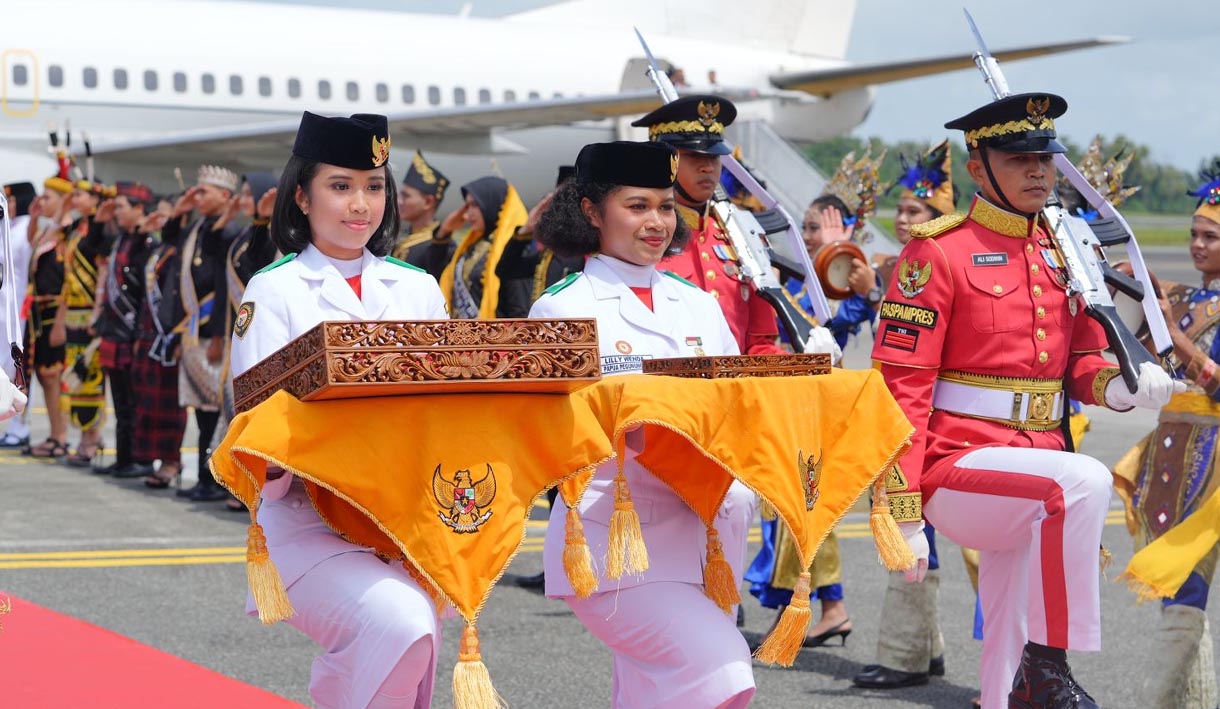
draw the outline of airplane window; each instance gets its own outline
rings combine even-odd
[[[53,87],[61,87],[63,84],[64,73],[62,67],[58,65],[50,65],[48,68],[48,83]]]
[[[301,84],[298,78],[290,78],[287,83],[288,94],[290,98],[299,98],[301,95]]]
[[[402,101],[406,104],[413,104],[415,101],[415,91],[413,85],[405,84],[402,87]]]
[[[486,104],[491,103],[492,99],[490,90],[485,88],[479,90],[478,95],[478,100],[480,104]]]
[[[85,67],[83,71],[83,83],[86,88],[96,88],[98,84],[98,74],[96,69],[92,67]]]
[[[454,90],[454,94],[453,96],[455,105],[466,105],[466,93],[465,89],[457,86]]]
[[[201,85],[202,91],[206,94],[213,94],[215,91],[215,79],[213,75],[209,73],[205,73],[201,75]]]
[[[318,83],[318,94],[320,99],[327,100],[331,99],[331,86],[329,81],[325,80],[320,80]]]
[[[441,92],[438,86],[428,86],[428,100],[431,105],[439,105],[441,98]]]
[[[346,83],[345,91],[346,89],[346,96],[349,101],[359,101],[359,88],[357,82],[350,81]]]
[[[23,86],[28,82],[28,70],[26,66],[19,64],[14,64],[12,73],[14,85]]]
[[[530,91],[528,95],[529,100],[535,101],[540,99],[540,95],[538,91]]]
[[[386,103],[389,99],[389,91],[388,86],[384,83],[377,83],[375,87],[376,100],[381,103]]]
[[[266,97],[270,97],[272,93],[272,80],[268,77],[264,76],[258,78],[258,89],[260,96]]]
[[[504,94],[504,98],[505,102],[511,103],[516,101],[516,95],[515,91],[511,90],[505,90]]]
[[[121,90],[126,90],[128,83],[128,77],[125,69],[115,69],[113,72],[113,79],[115,88]]]
[[[143,80],[144,88],[149,91],[156,91],[158,86],[158,78],[156,72],[153,70],[146,70],[143,75]]]
[[[176,92],[183,93],[187,90],[187,78],[185,72],[174,72],[173,77],[173,87]]]
[[[243,92],[243,81],[241,76],[237,75],[230,75],[229,80],[229,86],[231,95],[240,96]]]

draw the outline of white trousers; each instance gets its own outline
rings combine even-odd
[[[309,693],[320,709],[342,709],[430,707],[441,635],[436,609],[428,595],[413,581],[400,564],[386,564],[369,552],[350,552],[327,558],[286,589],[297,614],[287,622],[319,643],[325,651],[313,661]]]
[[[992,447],[977,449],[957,459],[954,464],[933,466],[921,482],[925,492],[924,515],[940,532],[959,545],[980,550],[979,593],[985,624],[980,675],[983,709],[1007,708],[1007,699],[1026,641],[1071,650],[1100,651],[1099,549],[1112,489],[1111,474],[1099,461],[1085,455],[1041,449]]]
[[[588,630],[611,649],[614,655],[612,702],[614,709],[661,708],[685,709],[740,708],[748,706],[755,691],[750,650],[735,624],[735,615],[728,615],[708,599],[699,585],[676,582],[657,582],[595,594],[586,600],[567,596],[565,600]]]

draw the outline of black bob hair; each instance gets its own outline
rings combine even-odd
[[[542,244],[562,257],[568,258],[593,254],[601,250],[599,230],[591,224],[581,208],[582,199],[588,198],[600,212],[608,196],[625,186],[569,180],[558,187],[550,205],[542,215],[536,228],[536,237]],[[676,228],[666,256],[681,253],[690,239],[690,232],[681,215],[676,214]]]
[[[302,252],[312,241],[312,235],[307,216],[299,209],[295,197],[298,186],[308,195],[310,184],[322,163],[295,156],[290,158],[279,180],[274,210],[269,229],[273,243],[284,254]],[[384,190],[386,206],[382,221],[366,245],[367,249],[377,257],[385,257],[390,251],[400,227],[394,178],[388,162],[384,167],[386,182]]]

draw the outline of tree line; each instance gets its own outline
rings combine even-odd
[[[1188,214],[1194,210],[1198,198],[1186,194],[1200,184],[1199,172],[1194,173],[1149,159],[1150,149],[1120,135],[1112,139],[1102,138],[1102,155],[1107,159],[1119,153],[1134,153],[1135,157],[1124,175],[1124,186],[1140,186],[1141,190],[1126,201],[1124,211],[1164,214]],[[904,156],[910,164],[930,146],[924,143],[911,141],[887,142],[879,138],[864,138],[853,136],[843,136],[805,147],[806,155],[828,178],[836,170],[843,156],[852,150],[860,157],[867,144],[871,144],[874,157],[886,149],[886,154],[881,170],[883,185],[892,185],[902,173],[900,156]],[[953,181],[963,196],[971,195],[975,188],[965,169],[967,155],[961,140],[951,140]],[[1074,162],[1079,162],[1088,144],[1061,137]],[[879,206],[894,207],[900,195],[901,189],[894,189],[878,197]],[[1200,170],[1211,167],[1220,156],[1214,156],[1200,162]],[[959,208],[965,209],[968,199],[959,200]]]

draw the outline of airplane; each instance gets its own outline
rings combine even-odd
[[[856,0],[571,0],[493,19],[360,9],[209,0],[60,0],[53,4],[7,2],[0,23],[0,182],[36,179],[54,170],[47,153],[48,131],[72,125],[74,154],[82,151],[81,131],[89,134],[101,178],[142,179],[158,189],[170,189],[175,165],[190,175],[199,163],[223,164],[237,170],[277,168],[285,163],[302,110],[333,115],[372,112],[389,115],[394,145],[392,162],[405,167],[412,147],[422,149],[457,184],[494,171],[506,175],[527,199],[539,198],[553,183],[555,166],[572,161],[581,144],[618,138],[644,139],[628,122],[660,104],[644,72],[647,63],[631,27],[638,27],[664,65],[680,69],[688,84],[680,92],[715,92],[737,101],[742,118],[761,118],[792,142],[818,141],[850,131],[867,117],[873,98],[873,85],[971,67],[970,54],[853,65],[844,59]],[[1001,62],[1120,42],[1123,38],[1097,38],[994,52]]]

